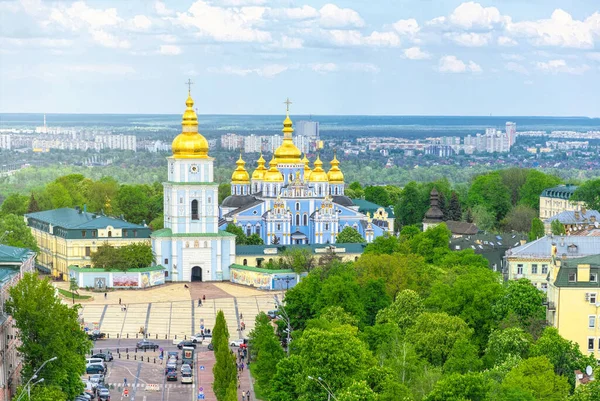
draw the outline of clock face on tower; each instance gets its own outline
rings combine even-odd
[[[194,164],[190,166],[190,172],[193,173],[197,173],[198,171],[198,166]]]

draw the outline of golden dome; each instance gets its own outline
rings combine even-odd
[[[303,161],[305,165],[304,170],[304,181],[308,181],[312,172],[309,165],[309,160],[305,153],[303,160],[302,158],[302,163]]]
[[[258,166],[257,167],[254,171],[252,175],[252,180],[263,180],[267,169],[265,168],[265,164],[266,162],[261,153],[260,157],[257,162]]]
[[[186,103],[186,109],[183,115],[182,124],[182,133],[177,136],[172,143],[172,150],[174,158],[208,158],[208,142],[198,131],[198,121],[196,113],[193,108],[194,102],[189,91]]]
[[[277,161],[273,157],[269,164],[270,166],[269,170],[265,173],[264,177],[264,181],[267,182],[283,182],[283,176],[279,170],[277,168]]]
[[[344,177],[343,173],[339,167],[340,162],[337,159],[335,154],[334,152],[334,157],[332,161],[330,162],[331,166],[331,167],[327,175],[328,175],[328,179],[330,183],[339,184],[343,184],[344,182]]]
[[[314,163],[314,168],[309,178],[310,182],[328,182],[328,178],[327,173],[323,170],[322,166],[323,164],[318,155],[317,158]]]
[[[293,123],[289,116],[289,112],[290,111],[286,112],[286,117],[283,123],[284,127],[282,131],[284,134],[283,142],[276,150],[274,154],[275,158],[278,163],[300,163],[301,152],[296,146],[293,142],[292,138],[292,134],[294,130],[292,127]]]
[[[240,152],[240,156],[236,163],[237,167],[234,171],[232,175],[232,184],[249,184],[249,175],[247,171],[244,166],[246,164],[242,157]]]

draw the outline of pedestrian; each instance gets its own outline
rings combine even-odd
[[[205,299],[206,299],[204,294],[202,297],[203,302]]]
[[[119,298],[119,305],[121,305],[121,298]]]
[[[242,361],[241,366],[241,371],[243,372],[244,367],[244,363]]]
[[[201,300],[199,297],[198,302],[198,306],[201,306]]]
[[[243,314],[241,312],[240,314],[240,320],[244,319],[243,318]]]
[[[107,294],[105,291],[104,296],[105,300],[107,298]]]
[[[245,397],[246,399],[246,392],[244,391],[242,391],[242,399],[243,401]]]
[[[124,386],[127,387],[127,378],[124,378]]]
[[[250,401],[250,391],[247,391],[247,401]]]

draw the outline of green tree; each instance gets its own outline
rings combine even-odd
[[[510,189],[510,193],[511,203],[514,207],[517,205],[521,198],[520,192],[522,187],[525,183],[529,170],[522,168],[515,167],[511,168],[505,169],[499,171],[503,183],[506,187]]]
[[[13,214],[9,214],[4,216],[0,217],[0,237],[3,237],[2,244],[15,247],[26,248],[36,251],[40,250],[29,228],[24,221],[22,216],[18,216]]]
[[[214,348],[216,362],[213,368],[213,374],[214,378],[213,385],[213,389],[218,401],[226,401],[227,392],[233,384],[237,389],[237,368],[235,355],[229,348],[227,339],[221,335],[215,339],[213,336],[212,341]]]
[[[119,212],[116,198],[119,191],[119,183],[112,177],[103,177],[97,181],[90,180],[83,185],[84,189],[83,191],[89,211],[98,213],[102,210],[109,215],[116,214]]]
[[[482,375],[478,373],[469,373],[464,375],[455,373],[444,377],[439,381],[435,385],[432,392],[425,397],[423,401],[483,401],[487,400],[487,394],[489,390],[489,383],[483,379]]]
[[[545,229],[544,224],[539,218],[534,218],[531,223],[531,228],[529,232],[529,241],[533,241],[539,238],[540,238],[544,237],[545,233]]]
[[[364,197],[364,190],[360,183],[355,181],[350,184],[349,189],[354,192],[354,194],[356,198],[360,198]]]
[[[521,326],[525,328],[531,324],[532,320],[545,320],[546,312],[545,307],[543,303],[546,298],[545,294],[532,285],[530,281],[526,279],[511,280],[506,283],[504,296],[499,300],[494,307],[494,311],[499,320],[503,319],[512,314],[516,315]]]
[[[498,172],[494,172],[479,176],[474,179],[468,194],[469,205],[474,206],[478,205],[483,206],[492,213],[496,221],[501,221],[511,208],[510,196],[510,192],[506,185],[502,182],[502,178]]]
[[[531,335],[519,327],[510,327],[503,330],[494,330],[489,337],[488,343],[484,353],[490,367],[500,364],[507,360],[511,356],[517,356],[521,358],[526,358],[533,343],[533,339]]]
[[[53,385],[42,385],[31,386],[29,393],[30,393],[31,397],[26,399],[29,401],[52,401],[68,399],[67,395],[62,391],[60,387]],[[14,400],[20,399],[21,396],[24,396],[23,392],[27,392],[24,385],[20,385],[17,390],[13,397]]]
[[[424,310],[424,305],[423,300],[414,290],[402,290],[397,296],[393,303],[385,309],[380,310],[376,317],[377,324],[392,323],[395,323],[403,333],[415,324],[416,320]]]
[[[149,194],[147,188],[142,185],[122,185],[119,189],[116,198],[118,208],[123,214],[126,221],[136,224],[141,224],[144,220],[151,221],[149,212],[150,204]]]
[[[223,311],[219,310],[216,316],[215,325],[212,331],[212,341],[215,354],[223,342],[222,339],[224,339],[225,348],[228,350],[229,333]]]
[[[56,182],[51,183],[47,184],[44,191],[49,200],[51,204],[51,207],[55,209],[75,206],[73,203],[73,199],[68,189],[64,188],[66,187],[60,183]]]
[[[220,183],[218,187],[218,200],[219,204],[221,204],[225,198],[226,198],[231,195],[231,185],[227,183]]]
[[[518,205],[510,210],[502,221],[502,227],[505,232],[509,232],[513,231],[520,232],[524,233],[529,231],[531,227],[532,220],[537,217],[537,211],[534,209],[524,205]]]
[[[551,221],[551,230],[553,235],[562,235],[566,234],[564,225],[557,219]]]
[[[256,323],[255,327],[250,333],[249,337],[250,347],[250,351],[254,359],[254,368],[253,373],[255,374],[256,380],[261,389],[268,394],[270,392],[272,380],[277,372],[277,363],[285,357],[284,352],[267,315],[262,312],[256,318]]]
[[[353,381],[353,383],[345,389],[339,392],[337,397],[338,401],[378,401],[377,394],[369,387],[365,381]]]
[[[465,374],[469,372],[476,372],[480,370],[483,364],[479,356],[479,349],[477,345],[466,339],[459,339],[454,344],[443,367],[444,372],[449,373],[458,373]]]
[[[28,204],[29,198],[26,196],[18,194],[11,194],[3,201],[0,207],[0,217],[5,215],[12,214],[20,216],[24,215],[27,211]]]
[[[534,400],[545,401],[560,401],[565,400],[569,392],[569,385],[566,377],[560,376],[554,373],[554,369],[551,362],[544,356],[534,357],[524,360],[507,374],[502,384],[503,387],[512,388],[519,388],[527,391],[534,396]]]
[[[600,400],[600,381],[595,380],[584,385],[578,386],[575,390],[573,396],[569,397],[569,401],[595,401]]]
[[[455,191],[452,191],[448,206],[447,219],[453,221],[461,221],[462,217],[462,207],[458,195]]]
[[[126,269],[137,268],[142,268],[151,266],[154,259],[154,256],[150,242],[139,242],[130,244],[117,248],[117,252],[120,254]]]
[[[378,255],[383,254],[391,254],[399,250],[399,245],[398,238],[397,238],[386,233],[384,235],[377,237],[370,243],[365,247],[364,254],[374,254]]]
[[[27,209],[27,213],[31,213],[38,212],[41,210],[36,199],[35,198],[33,193],[32,192],[30,198],[29,203]]]
[[[421,201],[418,187],[416,182],[412,181],[407,184],[403,189],[401,194],[400,201],[395,205],[394,212],[398,226],[421,224],[424,216],[424,211],[421,205]]]
[[[483,205],[475,205],[472,209],[468,209],[467,221],[469,221],[468,217],[469,212],[472,217],[472,222],[481,230],[488,231],[492,231],[496,223],[496,219],[492,213]]]
[[[365,312],[363,322],[366,325],[373,325],[379,312],[390,305],[391,299],[387,293],[384,278],[374,279],[369,280],[363,285],[359,294]]]
[[[264,244],[263,240],[258,234],[254,233],[249,236],[247,236],[246,240],[246,244],[249,245],[262,245]]]
[[[360,297],[361,289],[356,279],[355,271],[351,270],[347,270],[336,274],[331,275],[324,280],[320,293],[315,303],[316,310],[321,310],[326,307],[337,306],[341,307],[347,312],[354,316],[359,320],[363,319],[365,315],[364,307]]]
[[[236,245],[246,245],[246,236],[242,228],[232,223],[229,223],[226,227],[225,231],[230,233],[236,235]]]
[[[119,258],[121,256],[116,248],[107,242],[105,242],[97,248],[97,251],[91,254],[91,262],[95,268],[109,269],[114,268],[120,268],[124,267],[123,261]]]
[[[164,228],[164,215],[161,213],[148,224],[150,228],[154,231]]]
[[[303,330],[307,321],[315,317],[318,311],[315,304],[316,300],[320,293],[323,284],[322,277],[314,272],[307,276],[285,294],[285,309],[291,321],[292,327],[296,330]]]
[[[71,277],[69,284],[69,290],[72,292],[78,293],[79,287],[77,281],[78,280],[74,277]]]
[[[539,201],[541,193],[544,189],[553,187],[557,185],[561,182],[560,178],[542,172],[534,169],[528,170],[525,182],[520,190],[520,204],[527,206],[537,211],[539,210]]]
[[[296,273],[309,272],[316,266],[316,261],[314,256],[312,252],[309,248],[290,247],[282,252],[280,262],[284,268],[293,269]]]
[[[338,235],[336,239],[336,243],[362,243],[366,242],[366,241],[357,230],[352,227],[348,226],[343,229]]]
[[[85,356],[90,350],[92,345],[84,331],[80,327],[78,319],[78,306],[71,308],[63,303],[56,297],[54,288],[48,279],[40,279],[36,273],[26,273],[18,283],[9,290],[10,297],[6,302],[6,311],[14,317],[21,344],[17,349],[23,356],[23,367],[21,373],[23,381],[27,381],[44,362],[56,357],[56,359],[46,364],[44,369],[38,373],[38,377],[44,379],[43,386],[51,386],[62,389],[68,399],[72,399],[84,389],[79,376],[85,372]]]
[[[365,195],[365,200],[372,202],[378,205],[386,207],[390,205],[390,198],[388,193],[384,187],[380,186],[367,186],[364,191]]]
[[[590,180],[584,183],[577,188],[570,199],[572,201],[583,201],[586,205],[588,209],[595,210],[600,210],[600,178],[596,179]]]
[[[303,373],[301,356],[293,355],[283,359],[277,364],[277,371],[272,381],[269,401],[294,401],[299,399],[301,392],[301,385],[303,385],[307,379]]]

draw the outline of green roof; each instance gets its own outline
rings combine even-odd
[[[265,273],[294,273],[292,269],[284,269],[274,270],[268,269],[249,266],[245,266],[237,264],[233,264],[229,267],[231,268],[235,268],[236,269],[249,271]]]
[[[0,244],[0,264],[19,264],[29,258],[34,252],[26,248],[21,248],[4,245]]]
[[[555,187],[544,189],[541,195],[543,197],[557,198],[564,199],[569,199],[573,194],[577,190],[578,186],[569,184],[565,185],[559,185]]]
[[[0,289],[4,284],[5,282],[10,280],[12,276],[13,276],[19,273],[19,269],[18,268],[6,267],[1,267],[0,265]]]
[[[167,184],[182,185],[203,185],[207,186],[212,185],[217,186],[219,185],[213,182],[175,182],[169,181],[165,183]]]
[[[173,234],[171,229],[167,228],[164,228],[159,230],[155,231],[151,234],[151,237],[235,237],[235,234],[230,233],[219,229],[217,233],[185,233]]]
[[[316,249],[325,249],[330,246],[334,246],[337,248],[344,248],[346,253],[351,253],[362,254],[367,243],[337,243],[335,244],[320,244],[298,245],[236,245],[236,255],[240,256],[243,255],[257,255],[274,256],[281,255],[281,253],[288,249],[309,249],[313,254],[317,254]],[[277,249],[277,254],[265,254],[265,249]]]
[[[577,273],[577,265],[586,264],[590,264],[590,273],[596,273],[597,279],[600,272],[600,255],[592,255],[579,258],[566,259],[561,261],[561,266],[554,284],[558,287],[581,288],[596,288],[600,289],[600,281],[592,282],[581,282],[577,281],[573,282],[569,282],[568,278],[570,273]]]
[[[119,229],[149,229],[142,225],[135,224],[119,219],[88,212],[78,210],[70,208],[62,208],[25,214],[28,219],[35,219],[42,222],[67,229],[97,229],[109,226]]]
[[[358,211],[364,214],[368,212],[372,215],[380,208],[383,207],[386,212],[388,213],[388,217],[394,218],[395,216],[391,207],[387,206],[387,207],[379,205],[369,201],[362,199],[357,199],[353,198],[352,201],[354,205],[359,207]]]
[[[97,272],[95,273],[104,272],[116,272],[118,273],[123,271],[115,269],[111,269],[93,268],[69,266],[69,270],[86,273],[87,272]],[[138,268],[128,269],[126,272],[132,273],[165,270],[164,266],[156,265],[158,266],[153,266],[142,268]]]

